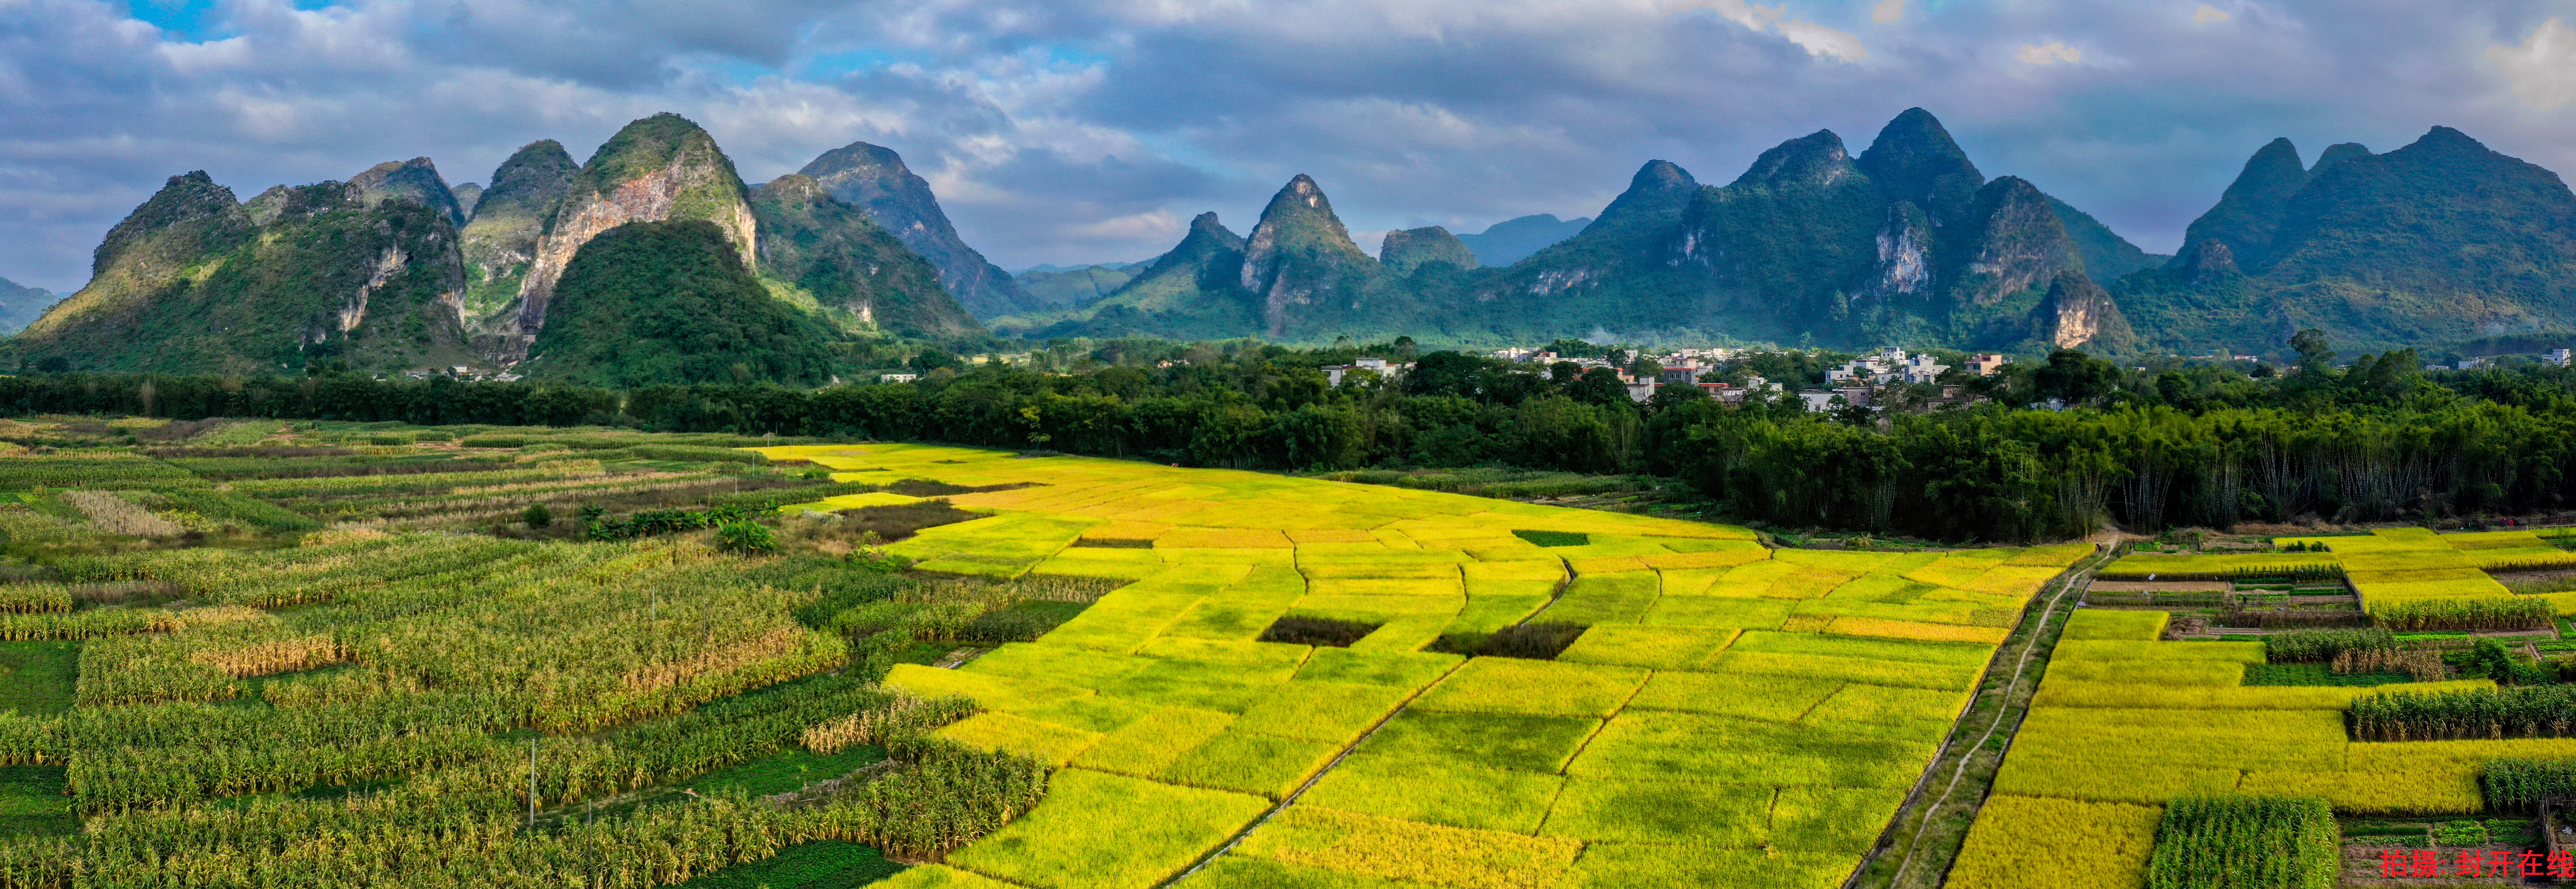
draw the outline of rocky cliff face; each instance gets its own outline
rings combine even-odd
[[[2216,205],[2193,222],[2187,230],[2184,243],[2194,249],[2212,241],[2227,246],[2231,260],[2241,265],[2259,265],[2268,254],[2272,236],[2291,197],[2305,184],[2308,175],[2293,144],[2284,137],[2264,145],[2248,161]],[[2188,249],[2174,261],[2178,266],[2192,261]]]
[[[744,187],[729,160],[705,131],[679,115],[664,113],[633,122],[606,142],[582,168],[542,235],[520,292],[516,315],[517,342],[502,339],[495,358],[509,363],[525,358],[525,349],[543,328],[556,282],[582,246],[602,232],[635,221],[703,220],[714,224],[747,262],[756,255],[756,223]]]
[[[494,170],[489,188],[481,192],[461,236],[469,283],[463,313],[469,328],[487,339],[518,336],[516,312],[508,311],[517,302],[545,227],[561,206],[580,167],[555,140],[541,140],[522,147]],[[487,340],[487,349],[499,351]]]
[[[1379,253],[1379,261],[1392,273],[1399,276],[1411,275],[1417,268],[1428,263],[1446,263],[1456,269],[1471,269],[1480,266],[1477,258],[1464,242],[1441,226],[1387,232]]]
[[[984,328],[939,284],[937,269],[910,251],[860,209],[834,198],[813,178],[790,173],[765,185],[754,194],[751,204],[758,216],[760,266],[767,274],[788,284],[786,296],[791,303],[813,302],[812,310],[850,330],[882,330],[905,336],[952,336],[982,333]]]
[[[2059,349],[2087,349],[2095,351],[2126,352],[2133,346],[2134,332],[2111,295],[2078,270],[2065,270],[2055,274],[2048,292],[2031,315],[2030,337],[2045,347]]]
[[[351,177],[347,184],[358,189],[366,201],[412,200],[448,215],[452,225],[461,228],[466,224],[467,211],[459,203],[429,157],[417,157],[407,161],[382,163]]]
[[[860,141],[822,154],[798,172],[817,180],[838,199],[863,209],[878,223],[939,269],[941,283],[977,317],[986,318],[1042,308],[1006,273],[962,241],[924,180],[909,170],[895,151]]]

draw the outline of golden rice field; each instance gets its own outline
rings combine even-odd
[[[2163,612],[2087,610],[2074,614],[2055,655],[1946,885],[1960,889],[2142,885],[2157,817],[2164,803],[2184,795],[2226,793],[2323,797],[2338,815],[2470,816],[2487,808],[2478,783],[2482,762],[2498,757],[2576,758],[2576,739],[2548,738],[2377,743],[2349,741],[2344,712],[2358,694],[2492,688],[2490,679],[2356,687],[2242,685],[2244,665],[2265,662],[2261,642],[2158,641]],[[2087,868],[2059,867],[2072,849],[2083,852]]]
[[[939,733],[977,747],[1023,752],[1054,767],[1046,798],[1020,820],[883,886],[1157,887],[1456,887],[1838,886],[1853,872],[1926,766],[2033,593],[2093,548],[2087,545],[1913,554],[1766,550],[1744,529],[1264,474],[910,445],[761,448],[772,461],[812,460],[845,481],[927,478],[965,487],[1025,485],[949,498],[991,517],[928,529],[889,548],[927,570],[996,577],[1066,575],[1131,581],[1036,642],[1007,644],[956,669],[898,665],[886,683],[915,695],[972,696],[984,711]],[[1590,627],[1553,661],[1427,652],[1443,635],[1488,633],[1528,621]],[[1375,625],[1347,648],[1258,641],[1272,622],[1294,615]],[[1516,531],[1583,535],[1578,545],[1540,546]]]

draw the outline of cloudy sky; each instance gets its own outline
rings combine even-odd
[[[79,286],[98,237],[172,173],[203,168],[245,198],[272,184],[343,178],[378,161],[430,155],[452,182],[479,181],[519,144],[554,137],[582,158],[627,120],[670,109],[706,125],[753,182],[793,171],[820,152],[859,139],[895,148],[929,181],[967,239],[1005,267],[1145,259],[1168,247],[1202,209],[1244,232],[1269,194],[1296,172],[1315,175],[1365,246],[1383,229],[1441,223],[1462,232],[1528,213],[1591,215],[1649,158],[1673,159],[1707,182],[1729,181],[1763,148],[1823,127],[1859,151],[1891,115],[1916,104],[1936,112],[1988,175],[2018,174],[2095,215],[2148,250],[2167,253],[2259,144],[2286,135],[2308,156],[2339,140],[2387,151],[2442,123],[2553,170],[2576,171],[2576,0],[2531,3],[1864,0],[1757,5],[1737,0],[369,0],[0,0],[0,277],[63,291]]]

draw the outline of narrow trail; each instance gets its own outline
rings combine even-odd
[[[2070,593],[2076,593],[2100,566],[2110,560],[2117,544],[2099,549],[2052,582],[2057,590],[2033,618],[2032,631],[2023,643],[2010,680],[1995,691],[1999,703],[1988,726],[1972,745],[1960,746],[1955,735],[1935,756],[1934,763],[1956,751],[1960,753],[1949,780],[1937,797],[1915,797],[1891,823],[1900,824],[1910,814],[1919,814],[1918,824],[1908,839],[1905,855],[1885,885],[1890,889],[1901,889],[1923,843],[1924,837],[1942,808],[1950,803],[1970,766],[1976,763],[1978,753],[2006,724],[2017,724],[2019,715],[2027,711],[2027,705],[2016,706],[2014,702],[2034,655],[2039,651],[2050,624]],[[1890,847],[1882,845],[1861,861],[1844,885],[1846,889],[1855,889],[1863,884],[1871,867]]]

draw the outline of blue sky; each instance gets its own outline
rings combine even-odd
[[[2153,251],[2169,252],[2257,146],[2286,135],[2308,156],[2336,141],[2393,149],[2441,123],[2552,170],[2576,170],[2576,2],[2082,2],[1578,0],[774,0],[357,0],[0,0],[0,277],[61,291],[80,285],[99,236],[172,174],[203,168],[245,198],[273,184],[344,178],[379,161],[430,155],[451,182],[480,181],[519,144],[554,137],[582,158],[625,121],[669,109],[705,124],[754,182],[791,172],[819,153],[861,139],[895,148],[929,180],[968,240],[1005,267],[1149,258],[1177,241],[1192,214],[1213,209],[1238,232],[1289,176],[1315,175],[1364,246],[1381,230],[1439,223],[1466,232],[1521,214],[1593,215],[1646,159],[1673,159],[1707,182],[1729,181],[1765,147],[1825,128],[1859,151],[1888,117],[1918,104],[1940,116],[1987,175],[2022,175]]]

